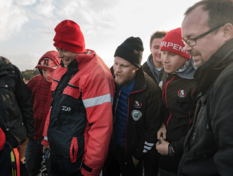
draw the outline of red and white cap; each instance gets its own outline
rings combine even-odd
[[[161,52],[163,50],[169,51],[176,54],[186,58],[190,59],[190,55],[186,52],[183,49],[184,45],[185,46],[182,40],[181,31],[181,27],[174,29],[168,32],[164,38],[163,39],[160,48]]]

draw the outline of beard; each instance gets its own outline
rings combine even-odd
[[[123,86],[126,81],[122,79],[116,78],[114,80],[117,85],[122,86]]]

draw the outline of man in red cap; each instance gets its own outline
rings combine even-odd
[[[52,101],[52,93],[50,88],[53,78],[54,71],[57,69],[60,63],[60,59],[58,57],[58,51],[48,51],[40,58],[36,67],[39,69],[40,74],[35,76],[28,82],[28,86],[32,92],[33,100],[33,107],[34,125],[35,131],[34,138],[29,140],[26,150],[26,165],[28,172],[29,176],[33,176],[38,174],[41,166],[42,158],[42,151],[43,145],[40,144],[43,138],[43,132],[46,118],[49,111],[50,105]]]
[[[58,51],[58,56],[61,60],[60,67],[55,72],[51,88],[53,97],[44,132],[44,139],[41,144],[50,145],[51,171],[51,175],[56,176],[73,176],[71,175],[99,176],[101,170],[107,155],[112,129],[112,105],[115,87],[113,78],[109,69],[98,55],[93,50],[85,49],[85,44],[83,35],[78,24],[70,20],[65,20],[58,24],[55,29],[56,34],[54,38],[54,45]]]
[[[181,28],[176,28],[176,29],[169,31],[165,37],[163,38],[162,43],[160,48],[161,52],[161,57],[164,68],[165,74],[162,75],[160,79],[162,80],[159,84],[162,89],[162,98],[164,105],[163,112],[162,110],[163,123],[160,129],[157,134],[157,137],[159,140],[156,145],[156,148],[161,155],[159,165],[159,172],[161,176],[167,176],[165,175],[173,176],[177,175],[178,166],[183,152],[183,144],[184,138],[188,132],[192,124],[196,103],[196,97],[198,92],[195,86],[193,75],[195,71],[192,60],[190,60],[190,55],[183,50],[184,44],[181,37]]]

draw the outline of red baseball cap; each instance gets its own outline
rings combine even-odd
[[[57,69],[58,65],[52,60],[48,58],[44,58],[36,67],[36,68],[45,69],[55,69],[53,70]]]
[[[60,64],[60,59],[58,57],[58,52],[53,50],[51,51],[49,51],[44,54],[39,60],[37,66],[34,68],[45,69],[51,69],[55,70]]]

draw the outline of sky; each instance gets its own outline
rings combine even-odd
[[[53,43],[53,39],[55,34],[54,29],[58,23],[66,19],[74,20],[80,26],[85,38],[86,48],[94,50],[104,61],[110,68],[113,64],[115,49],[126,39],[131,36],[142,38],[144,49],[142,64],[146,61],[150,53],[149,41],[152,34],[158,30],[171,30],[181,26],[184,15],[183,15],[187,8],[200,0],[0,0],[0,55],[7,58],[22,71],[35,68],[41,56],[48,51],[55,50]]]

